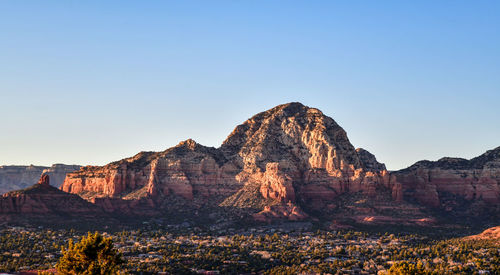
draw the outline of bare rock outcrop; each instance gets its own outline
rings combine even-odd
[[[45,174],[42,174],[42,175],[39,180],[37,184],[39,185],[46,186],[44,187],[50,186],[50,182],[49,175]]]
[[[36,166],[32,165],[28,166],[0,166],[0,194],[15,190],[23,189],[35,184],[42,174],[47,174],[50,176],[52,186],[59,187],[63,182],[67,173],[77,171],[82,166],[75,165],[55,164],[49,167],[43,166]]]
[[[500,244],[500,226],[495,226],[497,227],[492,227],[485,230],[481,233],[476,235],[469,236],[464,238],[466,240],[490,240]]]
[[[287,209],[290,202],[298,210],[300,204],[306,204],[318,209],[335,199],[338,195],[348,192],[362,192],[368,195],[373,195],[377,188],[390,188],[389,177],[384,165],[377,162],[373,155],[362,149],[356,150],[350,143],[344,130],[332,119],[317,109],[307,107],[299,103],[288,103],[258,114],[236,127],[219,148],[204,147],[191,140],[187,140],[163,152],[143,152],[129,158],[100,167],[85,167],[78,171],[67,175],[61,190],[79,195],[87,199],[103,202],[105,198],[123,199],[128,200],[149,199],[157,204],[166,196],[174,195],[189,201],[202,201],[216,205],[223,202],[225,206],[245,207],[241,200],[253,200],[251,205],[268,206],[278,204]],[[242,195],[240,190],[257,190],[258,194]],[[246,186],[260,186],[255,189]]]
[[[291,203],[281,204],[263,207],[265,208],[262,211],[253,215],[253,217],[256,221],[270,223],[279,220],[300,221],[308,218],[308,215],[299,207]]]
[[[40,179],[38,183],[28,188],[20,190],[8,192],[0,197],[0,220],[6,216],[31,215],[66,215],[82,217],[83,216],[93,216],[101,213],[100,208],[93,204],[88,202],[76,195],[64,192],[54,187],[49,184],[49,176],[45,173]]]
[[[497,216],[500,212],[500,147],[471,160],[452,158],[444,158],[436,162],[422,161],[406,169],[390,172],[369,152],[360,148],[356,149],[350,142],[345,131],[335,121],[318,110],[298,103],[287,103],[257,114],[236,127],[219,148],[203,146],[190,139],[162,152],[141,152],[134,156],[102,166],[86,166],[68,174],[55,171],[65,171],[66,167],[56,165],[47,170],[30,167],[29,178],[46,174],[58,184],[56,175],[65,174],[64,182],[56,193],[45,177],[34,187],[4,196],[0,202],[0,213],[44,213],[56,207],[46,198],[59,199],[68,204],[66,208],[77,211],[92,211],[93,206],[106,213],[152,215],[161,214],[164,209],[180,209],[199,213],[199,210],[216,209],[249,216],[259,221],[268,222],[274,220],[298,220],[321,217],[335,224],[342,219],[360,223],[433,224],[435,210],[444,210],[457,218],[460,214],[491,213]],[[4,171],[20,167],[0,167],[0,180],[8,178],[11,183],[17,179]],[[67,193],[76,194],[70,198]],[[30,190],[40,190],[32,194]],[[76,200],[81,197],[87,201]]]
[[[203,146],[198,144],[192,140],[187,140],[163,152],[142,152],[133,157],[129,158],[100,167],[89,166],[68,175],[60,190],[68,192],[78,194],[87,199],[107,197],[113,198],[140,199],[147,197],[160,197],[172,194],[179,196],[187,200],[192,200],[196,196],[207,199],[213,199],[231,194],[240,188],[241,184],[235,178],[235,169],[231,163],[225,163],[224,157],[217,149]]]
[[[364,150],[359,154],[349,141],[345,132],[334,120],[315,108],[310,108],[299,103],[288,103],[274,108],[256,115],[235,128],[220,148],[228,160],[232,161],[242,170],[238,175],[240,179],[260,182],[263,196],[286,202],[297,202],[319,208],[332,201],[339,195],[348,192],[364,192],[371,195],[377,186],[384,186],[389,184],[389,177],[384,165],[377,162],[373,156]]]
[[[263,177],[261,181],[260,192],[264,198],[269,198],[283,202],[295,202],[295,191],[292,184],[292,178],[284,172],[279,169],[279,163],[267,163],[265,172]]]
[[[382,171],[386,170],[386,168],[385,164],[381,163],[379,163],[374,155],[368,151],[362,148],[357,148],[356,151],[364,168],[365,169],[369,171]]]
[[[491,205],[498,205],[500,202],[500,146],[498,148],[491,150],[480,156],[469,160],[457,158],[443,158],[437,161],[421,161],[405,169],[393,173],[394,176],[392,181],[396,184],[401,184],[405,199],[415,199],[421,203],[435,208],[442,207],[447,208],[445,198],[451,196],[469,201],[482,201]]]

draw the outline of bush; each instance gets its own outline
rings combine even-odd
[[[67,250],[63,247],[62,252],[62,256],[56,266],[57,270],[59,274],[82,274],[95,275],[99,274],[103,275],[112,274],[117,274],[121,266],[124,262],[122,256],[114,247],[111,238],[105,238],[97,232],[93,234],[89,232],[87,236],[82,238],[78,243],[74,244],[72,240],[70,239]]]

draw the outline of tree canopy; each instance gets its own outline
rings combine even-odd
[[[115,249],[111,238],[106,238],[97,232],[93,234],[89,232],[87,236],[82,238],[79,242],[75,243],[70,239],[69,243],[67,248],[62,247],[62,255],[56,267],[59,274],[82,274],[95,275],[99,274],[103,275],[112,274],[117,274],[124,261],[121,254]]]

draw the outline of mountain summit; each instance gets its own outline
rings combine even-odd
[[[298,220],[310,218],[332,220],[346,219],[359,223],[427,223],[435,221],[429,213],[437,209],[450,209],[454,213],[466,213],[458,207],[450,206],[450,201],[459,198],[473,203],[471,209],[478,209],[474,205],[481,205],[486,209],[491,209],[490,205],[498,202],[499,171],[496,150],[470,161],[445,159],[435,163],[419,163],[407,169],[390,174],[382,163],[378,162],[373,154],[361,148],[356,149],[350,142],[345,131],[332,119],[317,109],[294,102],[281,105],[257,114],[236,127],[219,148],[203,146],[190,139],[162,152],[142,152],[134,156],[102,166],[88,166],[67,175],[61,190],[81,196],[108,212],[148,215],[179,211],[196,214],[201,211],[230,213],[234,216],[247,216],[259,221],[273,221],[277,219]],[[482,173],[479,179],[475,180],[476,173]],[[465,173],[466,177],[459,180],[458,176]],[[457,181],[462,187],[455,188]]]
[[[374,197],[377,188],[388,188],[392,192],[388,174],[383,164],[378,163],[373,155],[362,149],[356,150],[349,140],[345,131],[332,119],[317,109],[308,107],[300,103],[290,103],[277,106],[254,116],[235,128],[219,148],[206,147],[191,140],[183,141],[176,146],[161,152],[144,152],[132,157],[100,167],[84,167],[79,171],[68,174],[61,189],[100,203],[107,198],[122,199],[128,202],[135,200],[146,200],[153,205],[163,205],[166,196],[176,196],[200,206],[208,204],[251,209],[255,211],[270,210],[272,206],[281,205],[280,212],[287,209],[302,213],[301,207],[317,210],[334,202],[336,197],[347,192],[359,192]],[[116,206],[117,202],[105,204],[112,208]],[[290,213],[285,212],[282,216],[286,216]]]

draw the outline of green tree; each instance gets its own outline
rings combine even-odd
[[[87,236],[82,238],[78,243],[74,244],[70,238],[67,250],[63,247],[62,252],[62,256],[56,266],[57,270],[59,274],[75,274],[98,275],[118,274],[119,268],[124,262],[121,254],[114,247],[111,238],[106,238],[97,232],[93,234],[89,232]]]
[[[423,266],[421,265],[417,265],[410,263],[406,261],[403,261],[393,264],[389,270],[389,274],[394,275],[414,275],[427,274]]]

